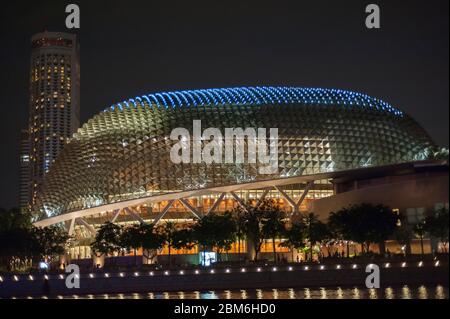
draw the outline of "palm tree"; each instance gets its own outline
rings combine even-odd
[[[271,207],[273,208],[264,213],[264,217],[262,221],[262,231],[264,238],[270,238],[272,241],[273,254],[274,262],[278,261],[277,260],[276,247],[275,241],[283,232],[285,228],[285,213],[276,206]]]
[[[306,238],[308,239],[310,247],[309,246],[310,252],[310,260],[313,261],[313,246],[318,243],[325,239],[330,237],[327,225],[320,221],[315,213],[310,213],[303,216],[303,222],[305,226],[305,230]]]
[[[95,254],[100,253],[100,255],[105,255],[105,256],[114,254],[115,252],[119,252],[122,247],[121,238],[123,228],[120,226],[110,222],[105,222],[99,229],[96,234],[95,239],[91,246]]]
[[[331,214],[329,219],[330,225],[338,228],[342,235],[347,239],[361,244],[362,252],[366,251],[369,252],[370,244],[373,243],[378,243],[380,248],[380,252],[384,254],[384,243],[394,232],[397,227],[398,215],[392,212],[392,210],[385,206],[368,204],[363,203],[363,204],[354,205]]]
[[[264,238],[262,231],[262,222],[264,211],[264,206],[254,207],[248,206],[247,210],[245,211],[244,216],[245,221],[244,226],[245,235],[248,241],[252,242],[254,253],[255,253],[254,257],[254,261],[258,261],[258,257]]]
[[[33,253],[32,249],[34,240],[30,232],[31,226],[31,214],[22,213],[19,209],[14,209],[6,210],[0,207],[0,268],[3,268],[8,271],[15,269],[18,265],[12,261],[19,259],[21,264],[26,263],[25,261],[33,257]]]
[[[168,248],[168,259],[169,269],[171,266],[171,250],[173,246],[174,240],[174,234],[177,230],[176,225],[174,222],[167,221],[164,225],[161,230],[161,234],[164,236],[164,241],[166,244]]]
[[[328,219],[328,227],[332,232],[335,239],[346,242],[346,257],[349,258],[350,256],[350,241],[354,239],[352,228],[353,226],[353,218],[350,213],[349,209],[343,208],[337,212],[331,212]]]
[[[194,245],[194,241],[193,230],[190,228],[185,228],[178,230],[173,233],[173,247],[176,249],[191,249]]]
[[[236,238],[236,226],[231,214],[229,212],[222,215],[211,213],[201,218],[194,227],[194,237],[196,241],[202,248],[204,255],[206,247],[215,248],[219,259],[220,259],[220,255],[223,250],[228,251]]]
[[[420,241],[421,249],[421,254],[424,255],[424,242],[423,244],[424,237],[426,233],[426,227],[424,222],[423,221],[414,225],[413,230],[416,236],[419,237]]]
[[[44,228],[31,227],[30,232],[32,237],[32,241],[34,244],[32,249],[33,255],[42,259],[50,259],[50,260],[54,257],[62,255],[65,253],[67,243],[70,238],[66,231],[61,228],[57,226],[53,226]]]
[[[137,265],[137,249],[141,248],[142,246],[141,236],[140,231],[141,231],[140,226],[139,224],[134,224],[136,225],[129,226],[123,229],[120,240],[121,244],[122,247],[126,249],[132,249],[134,253],[134,260],[136,267]]]
[[[443,208],[433,212],[425,218],[425,227],[429,234],[437,239],[441,242],[443,247],[444,253],[447,253],[447,247],[449,240],[449,212],[448,208],[443,207]]]
[[[294,249],[299,250],[305,248],[305,225],[301,222],[294,222],[289,228],[285,228],[283,235],[284,239],[280,246],[289,248],[291,252],[292,256],[292,261],[294,261]]]
[[[236,230],[236,236],[238,243],[238,257],[239,263],[241,260],[241,245],[242,239],[246,238],[245,237],[245,225],[246,221],[244,212],[240,209],[235,209],[233,212],[234,219]]]
[[[140,233],[141,239],[140,237],[141,244],[143,251],[143,257],[147,259],[147,260],[152,259],[157,255],[157,251],[163,247],[164,243],[164,237],[160,234],[155,231],[155,224],[140,224]],[[150,256],[150,251],[152,253]]]

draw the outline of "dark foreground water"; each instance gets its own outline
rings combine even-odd
[[[79,295],[67,296],[56,296],[60,299],[449,299],[449,293],[448,287],[440,285],[432,286],[406,286],[386,287],[378,289],[369,289],[360,287],[312,288],[270,289],[223,290],[209,291],[179,292],[144,293],[126,294]]]

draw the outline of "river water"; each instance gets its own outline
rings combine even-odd
[[[442,285],[426,286],[406,286],[387,287],[376,289],[369,289],[361,287],[309,288],[269,289],[224,290],[209,291],[177,292],[173,292],[122,294],[82,295],[62,296],[56,296],[60,299],[449,299],[449,291],[448,287]]]

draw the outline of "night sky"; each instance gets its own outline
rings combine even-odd
[[[410,114],[428,131],[437,144],[448,147],[449,139],[449,15],[448,0],[436,1],[348,1],[225,1],[219,2],[175,1],[54,1],[14,1],[14,5],[2,2],[0,14],[0,105],[2,112],[0,119],[1,160],[0,165],[0,207],[18,206],[19,171],[18,150],[20,130],[27,127],[28,105],[28,85],[30,50],[29,40],[32,34],[43,31],[65,31],[65,6],[70,3],[79,4],[81,11],[81,28],[78,32],[81,48],[81,123],[113,103],[143,94],[168,90],[257,85],[281,85],[348,89],[380,98]],[[381,8],[381,30],[369,30],[365,28],[365,5],[376,2]]]

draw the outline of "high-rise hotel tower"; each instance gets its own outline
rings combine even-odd
[[[80,80],[79,47],[75,34],[45,32],[34,35],[31,40],[30,88],[28,137],[29,141],[29,181],[21,184],[26,184],[29,190],[27,204],[32,205],[35,201],[37,192],[46,174],[67,141],[79,127],[80,97]],[[21,197],[21,203],[25,201]]]

